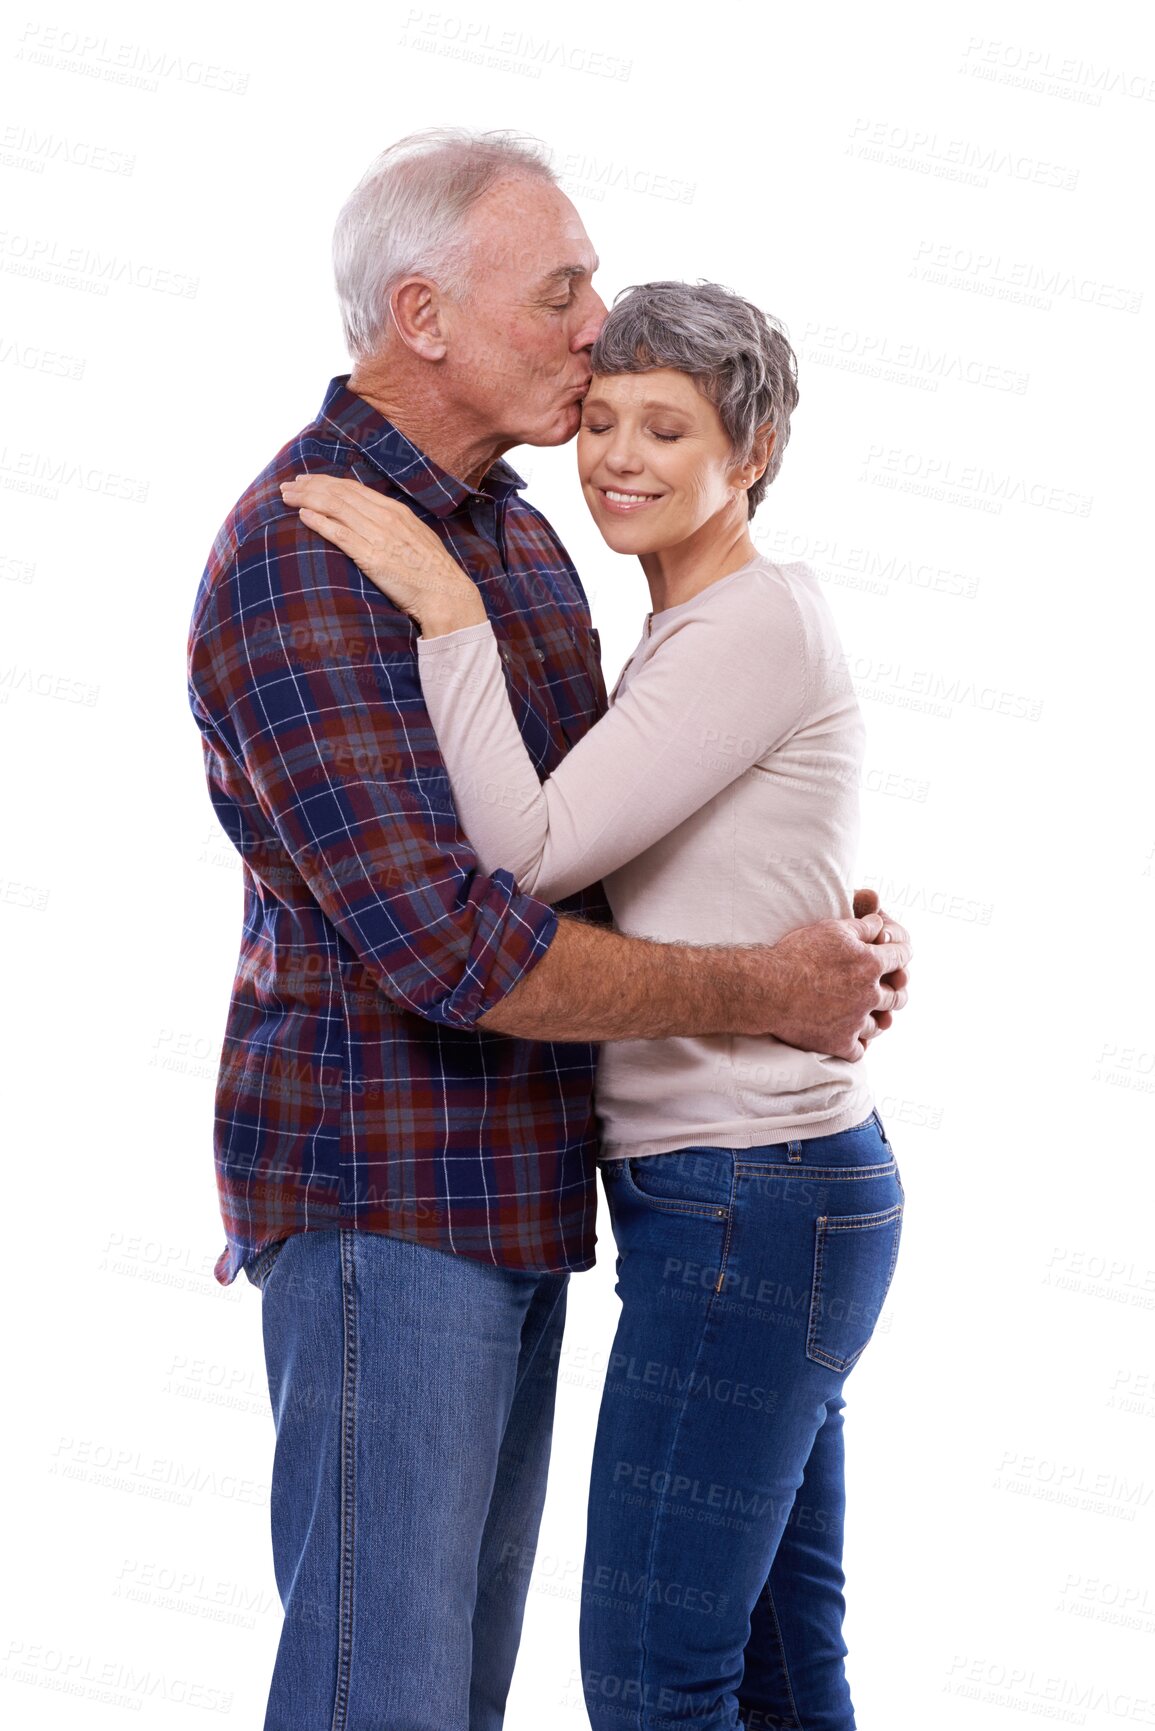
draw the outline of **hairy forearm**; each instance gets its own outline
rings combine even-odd
[[[777,964],[770,946],[693,946],[624,935],[562,914],[555,937],[544,955],[502,1001],[477,1021],[478,1028],[526,1039],[578,1042],[768,1031],[774,1019]]]

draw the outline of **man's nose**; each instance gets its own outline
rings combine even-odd
[[[607,317],[607,308],[595,291],[591,291],[591,303],[574,337],[571,347],[576,352],[592,347]]]

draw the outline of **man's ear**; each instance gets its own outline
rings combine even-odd
[[[443,359],[447,348],[443,302],[437,285],[424,277],[407,278],[394,288],[390,297],[390,306],[394,325],[403,342],[422,359],[436,361]]]

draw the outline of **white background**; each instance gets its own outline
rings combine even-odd
[[[1148,936],[1155,895],[1155,822],[1149,801],[1150,203],[1155,41],[1125,4],[743,8],[501,5],[489,16],[398,5],[257,8],[206,0],[177,11],[93,3],[11,11],[2,28],[0,703],[9,786],[0,873],[7,987],[6,1484],[13,1495],[0,1666],[9,1721],[24,1726],[259,1724],[280,1620],[266,1531],[272,1444],[256,1291],[211,1279],[221,1242],[209,1141],[213,1080],[240,926],[240,873],[213,821],[184,690],[184,637],[198,577],[217,526],[250,479],[348,368],[328,272],[329,231],[340,203],[380,147],[430,123],[515,127],[549,140],[602,258],[602,295],[641,279],[708,276],[782,317],[800,357],[801,398],[784,467],[755,523],[768,552],[809,559],[826,579],[870,730],[860,874],[915,934],[914,997],[869,1061],[909,1198],[902,1254],[876,1339],[848,1384],[850,1676],[863,1731],[1013,1725],[1018,1713],[1092,1727],[1153,1723],[1155,1278],[1149,1169],[1155,1060]],[[583,1727],[575,1638],[585,1473],[614,1312],[611,1239],[603,1218],[600,1267],[573,1280],[550,1494],[507,1727]],[[574,554],[591,599],[611,686],[650,605],[640,573],[607,553],[584,516],[569,450],[510,453]]]

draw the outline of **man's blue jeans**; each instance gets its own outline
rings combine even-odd
[[[738,1150],[698,1146],[667,1154],[611,1162],[602,1169],[618,1256],[620,1315],[603,1394],[592,1469],[581,1619],[582,1674],[588,1713],[595,1731],[732,1731],[853,1731],[855,1721],[843,1666],[843,1381],[869,1340],[890,1283],[899,1243],[904,1195],[893,1153],[877,1114],[840,1135]]]
[[[295,1235],[255,1259],[250,1276],[262,1289],[265,1355],[277,1434],[270,1503],[274,1561],[284,1615],[264,1731],[499,1731],[512,1676],[544,1498],[568,1275],[518,1274],[391,1237],[348,1230],[318,1230]]]

